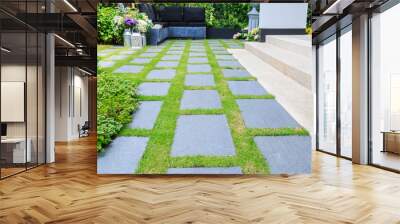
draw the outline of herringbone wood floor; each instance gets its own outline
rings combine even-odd
[[[348,161],[315,152],[313,158],[313,174],[287,177],[280,176],[206,177],[193,176],[185,177],[150,176],[146,177],[132,176],[96,176],[96,155],[93,137],[79,142],[57,145],[57,163],[40,167],[22,174],[0,181],[0,223],[172,223],[334,223],[400,223],[400,175],[366,166],[353,165]]]

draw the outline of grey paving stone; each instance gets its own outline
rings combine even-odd
[[[216,55],[215,57],[219,60],[237,60],[231,55],[224,54],[220,55]]]
[[[179,61],[181,59],[181,55],[165,55],[161,60],[165,61],[170,60]]]
[[[242,174],[241,168],[239,167],[201,167],[199,168],[169,168],[167,172],[167,174]]]
[[[258,136],[254,138],[257,146],[263,154],[269,165],[271,174],[302,174],[311,172],[311,140],[309,136]]]
[[[247,70],[237,69],[223,69],[222,72],[224,77],[227,78],[244,78],[251,77]]]
[[[161,61],[157,63],[156,66],[157,67],[177,67],[179,63],[179,61]]]
[[[230,54],[228,55],[232,54],[226,50],[215,50],[212,52],[216,55],[223,55]]]
[[[228,46],[229,48],[234,49],[240,49],[244,47],[240,45],[238,45],[232,44]]]
[[[146,64],[150,62],[151,62],[152,59],[150,58],[135,58],[135,59],[131,61],[131,63],[142,64]]]
[[[176,74],[176,70],[172,69],[160,69],[158,70],[153,70],[147,75],[147,79],[165,79],[167,80],[172,79],[174,78]]]
[[[204,52],[190,52],[189,55],[189,57],[205,57],[208,55]]]
[[[178,51],[170,50],[166,52],[166,54],[171,55],[182,55],[183,53],[183,51]]]
[[[132,122],[128,125],[130,129],[131,128],[149,129],[153,129],[154,126],[162,106],[162,101],[141,101],[138,109],[133,115],[133,119]]]
[[[169,47],[169,51],[183,51],[185,47],[183,46],[174,46],[170,48]]]
[[[189,58],[188,61],[188,63],[208,63],[208,58],[204,57],[192,57],[194,58]]]
[[[148,137],[116,137],[112,142],[104,151],[103,153],[99,153],[97,157],[97,174],[133,174],[137,168],[140,160],[145,150],[148,141]]]
[[[109,60],[115,61],[119,60],[123,60],[127,58],[129,56],[127,55],[113,55],[108,58],[106,59]]]
[[[235,155],[235,150],[232,138],[225,115],[181,115],[177,121],[177,126],[171,152],[171,156],[175,157],[180,156],[193,156],[197,155],[214,156],[231,156]]]
[[[188,86],[215,86],[215,83],[213,75],[186,75],[185,80],[185,85]]]
[[[140,95],[147,96],[163,96],[167,95],[170,87],[170,83],[166,82],[145,82],[141,84],[140,84],[138,88],[139,92]]]
[[[185,109],[217,109],[222,108],[220,98],[218,92],[215,90],[185,90],[182,97],[181,102],[180,109],[184,110]]]
[[[142,71],[144,67],[145,66],[131,65],[125,65],[115,70],[113,73],[138,73]]]
[[[120,54],[131,55],[135,53],[137,51],[133,50],[126,50],[124,51],[120,51]]]
[[[239,63],[239,62],[235,60],[236,61],[230,60],[218,60],[218,62],[219,66],[224,67],[231,67],[236,68],[234,67],[239,68],[243,66]]]
[[[189,73],[206,72],[211,72],[211,66],[207,64],[188,64],[187,66],[187,70]]]
[[[143,53],[139,56],[144,57],[155,57],[159,54],[157,53],[150,52],[147,52]]]
[[[99,67],[106,68],[111,67],[115,65],[115,62],[111,61],[99,61],[98,64]]]
[[[102,57],[106,56],[110,53],[97,53],[97,56]]]
[[[195,52],[205,53],[206,52],[205,48],[191,48],[190,51],[190,53]]]
[[[272,99],[238,99],[236,101],[239,107],[246,126],[246,127],[251,128],[299,128],[301,127],[281,105],[276,101]]]
[[[107,53],[108,54],[116,51],[116,49],[106,49],[98,52],[101,53]]]
[[[228,84],[230,89],[234,96],[235,95],[237,96],[242,95],[254,95],[259,96],[266,95],[267,93],[267,91],[256,81],[228,81]]]
[[[146,52],[150,52],[155,53],[161,52],[163,49],[164,48],[150,48],[146,50]]]

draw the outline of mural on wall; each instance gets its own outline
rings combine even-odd
[[[266,37],[266,43],[260,43],[259,10],[267,6],[245,3],[198,3],[176,4],[169,3],[157,4],[141,3],[137,4],[114,4],[98,6],[98,84],[97,107],[98,153],[97,170],[99,174],[293,174],[311,172],[311,144],[312,122],[303,117],[300,111],[312,112],[313,102],[310,86],[311,74],[311,40],[304,27],[304,35]],[[283,56],[274,59],[291,68],[294,74],[289,74],[276,63],[263,59],[269,45],[279,50]],[[268,75],[254,72],[266,65],[278,71],[273,75],[285,77],[286,82],[274,85],[275,77]],[[303,63],[310,65],[301,67],[293,60],[288,60],[287,55],[294,55]],[[301,100],[308,105],[297,106],[290,103]],[[277,100],[284,94],[296,100]],[[301,5],[300,9],[306,12],[307,8]],[[247,57],[251,57],[260,62],[256,63]],[[306,25],[306,17],[302,18]]]

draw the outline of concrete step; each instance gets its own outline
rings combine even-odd
[[[310,90],[312,89],[312,60],[311,56],[309,57],[295,53],[291,51],[274,45],[269,43],[253,42],[245,42],[245,49],[251,52],[262,60],[275,68],[301,85]]]
[[[312,51],[311,36],[307,35],[267,35],[266,38],[266,43],[268,43],[276,46],[277,47],[290,51],[297,54],[302,55],[305,57],[311,57],[312,55]]]

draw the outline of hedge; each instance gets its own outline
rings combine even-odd
[[[103,151],[105,146],[111,142],[113,137],[121,130],[124,125],[131,121],[132,117],[131,116],[133,112],[137,109],[139,103],[138,100],[137,86],[132,84],[131,82],[120,77],[110,74],[102,73],[98,75],[97,88],[97,129],[98,138],[97,143],[97,151]]]

